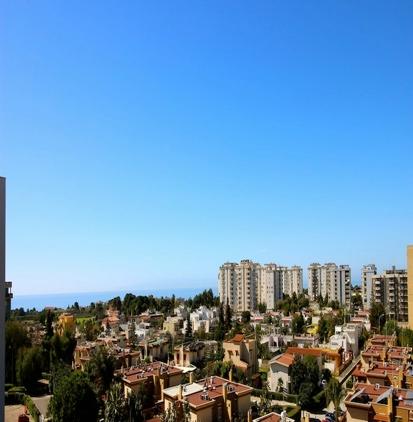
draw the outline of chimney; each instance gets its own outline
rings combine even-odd
[[[179,385],[178,400],[182,400],[183,398],[183,388],[182,384]]]
[[[233,371],[232,366],[229,372],[229,381],[232,382],[233,380]]]
[[[189,382],[191,385],[194,381],[193,380],[193,371],[191,371],[189,375]]]
[[[226,403],[227,399],[227,387],[228,383],[224,383],[223,386],[223,398],[224,404]]]
[[[248,411],[248,417],[247,421],[250,422],[252,422],[252,412],[251,407]]]

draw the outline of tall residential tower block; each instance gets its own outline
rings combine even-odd
[[[413,330],[413,245],[409,245],[407,248],[407,266],[408,288],[408,320],[409,328]]]

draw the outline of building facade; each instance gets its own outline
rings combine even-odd
[[[376,275],[372,277],[372,296],[374,302],[382,303],[384,305],[388,319],[393,319],[400,322],[408,321],[408,297],[407,290],[408,286],[407,279],[407,271],[403,269],[399,270],[394,267],[390,270],[386,270],[380,275]]]
[[[407,263],[408,285],[408,316],[409,328],[413,330],[413,245],[409,245],[407,248]]]
[[[351,268],[347,265],[337,265],[334,263],[328,263],[321,265],[318,263],[312,263],[308,268],[308,293],[310,297],[310,300],[317,300],[320,295],[324,298],[327,297],[329,301],[334,300],[338,301],[342,305],[350,306],[351,296]]]
[[[369,264],[363,266],[361,273],[361,283],[362,291],[363,309],[369,309],[372,301],[372,280],[373,276],[377,275],[377,267],[373,264]]]
[[[239,264],[235,263],[225,263],[220,267],[218,277],[218,287],[221,303],[228,303],[235,312],[250,311],[256,310],[260,303],[265,304],[268,309],[274,309],[277,301],[283,298],[283,294],[293,295],[293,293],[300,294],[303,289],[303,273],[301,267],[295,266],[290,268],[278,266],[272,263],[264,265],[248,260],[242,260]]]

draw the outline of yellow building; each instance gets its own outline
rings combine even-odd
[[[413,330],[413,245],[409,245],[407,248],[407,270],[408,282],[407,280],[408,287],[407,292],[408,290],[408,318],[409,328]]]
[[[72,314],[68,313],[62,313],[59,317],[56,326],[56,331],[59,335],[63,335],[66,332],[70,332],[68,333],[74,334],[76,327],[76,320],[74,316]]]

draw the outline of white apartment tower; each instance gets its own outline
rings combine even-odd
[[[260,274],[257,291],[257,304],[262,303],[266,304],[267,309],[275,309],[275,305],[277,301],[282,299],[283,295],[282,285],[282,281],[280,275],[279,267],[275,264],[267,264],[260,267]]]
[[[321,265],[317,263],[312,263],[308,268],[308,292],[311,300],[316,300],[320,295],[324,298],[328,297],[328,300],[337,300],[342,305],[349,306],[351,297],[351,268],[347,265],[337,265],[334,263],[328,263]]]
[[[302,291],[302,271],[301,267],[295,266],[290,268],[277,266],[276,264],[271,264],[261,265],[249,260],[242,260],[239,264],[235,263],[225,263],[220,267],[218,276],[219,282],[219,289],[220,299],[222,303],[228,303],[234,311],[239,312],[248,310],[251,311],[257,309],[259,303],[265,304],[268,309],[274,309],[277,301],[283,298],[283,294],[293,295],[293,293],[300,294]]]
[[[362,293],[363,305],[364,309],[369,309],[372,301],[372,288],[373,290],[372,280],[373,276],[377,275],[377,267],[373,264],[369,264],[362,267],[361,276],[361,281]]]

